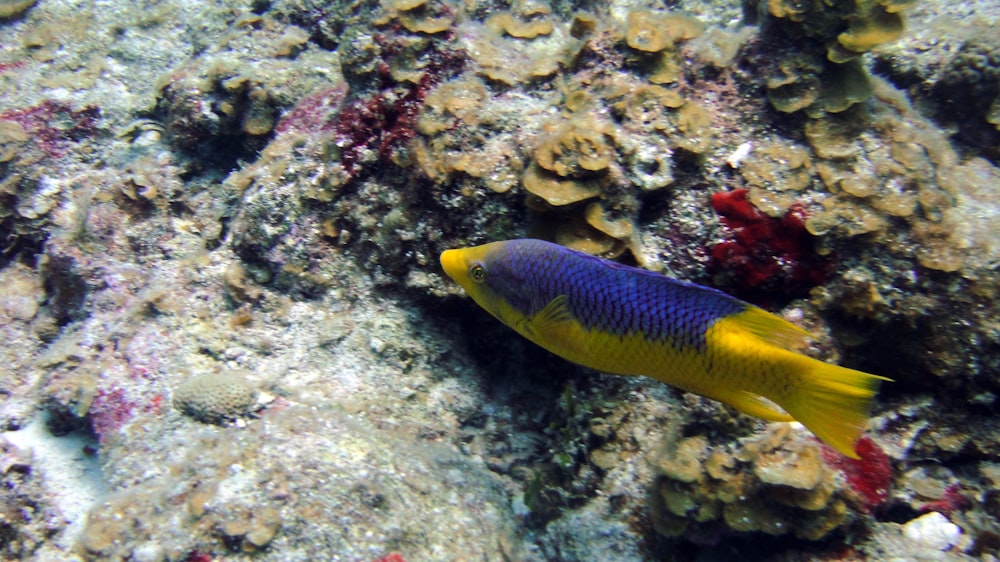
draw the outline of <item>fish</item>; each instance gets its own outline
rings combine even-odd
[[[855,447],[864,431],[879,383],[891,379],[821,361],[798,352],[811,335],[807,331],[763,309],[714,289],[587,254],[542,240],[516,239],[445,251],[439,256],[442,269],[484,310],[528,340],[572,363],[610,374],[646,376],[731,406],[744,413],[770,421],[799,422],[821,440],[848,458],[859,459]]]

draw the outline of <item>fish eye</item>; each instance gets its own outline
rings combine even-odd
[[[476,263],[471,266],[469,270],[469,275],[471,279],[475,282],[480,283],[484,282],[486,278],[486,270],[484,266],[480,264]]]

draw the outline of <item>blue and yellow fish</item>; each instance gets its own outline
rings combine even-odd
[[[859,458],[854,448],[865,427],[878,383],[886,378],[822,362],[794,351],[810,334],[775,315],[719,291],[592,256],[544,241],[527,239],[497,242],[475,247],[443,251],[440,260],[445,271],[486,311],[531,341],[572,362],[601,371],[623,375],[644,375],[694,393],[723,402],[748,414],[772,421],[798,421],[846,457]]]

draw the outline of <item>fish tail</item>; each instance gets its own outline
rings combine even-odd
[[[866,427],[874,396],[881,381],[890,381],[891,379],[823,362],[803,356],[804,363],[796,366],[801,369],[798,389],[781,406],[792,416],[818,437],[842,454],[853,459],[859,459],[855,447]]]

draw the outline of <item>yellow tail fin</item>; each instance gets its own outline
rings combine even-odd
[[[823,362],[803,356],[801,386],[787,402],[782,405],[793,417],[823,441],[849,458],[858,459],[855,447],[863,432],[868,421],[873,398],[881,381],[892,381],[887,378]]]

